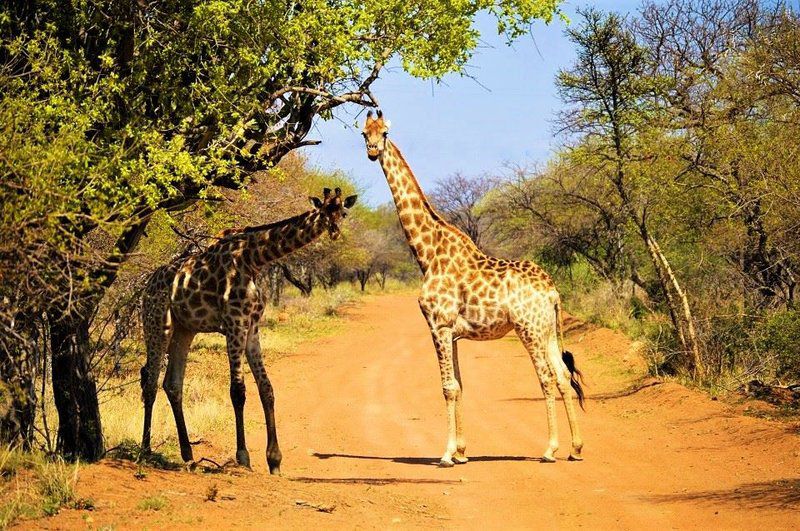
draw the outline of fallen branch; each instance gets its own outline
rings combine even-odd
[[[299,500],[295,500],[295,504],[300,507],[305,507],[314,509],[320,512],[331,513],[335,510],[336,506],[333,504],[329,504],[313,503],[303,500],[297,499]]]

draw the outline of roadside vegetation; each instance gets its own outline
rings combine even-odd
[[[41,452],[29,452],[11,448],[0,449],[0,529],[4,529],[15,521],[25,518],[35,518],[54,515],[65,505],[83,509],[92,509],[92,500],[76,498],[74,488],[78,478],[78,465],[67,463],[61,458],[48,456]]]

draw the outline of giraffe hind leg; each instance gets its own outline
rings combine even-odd
[[[143,324],[147,355],[146,361],[140,372],[141,378],[140,382],[144,407],[144,417],[141,450],[146,453],[150,451],[151,441],[152,412],[157,392],[158,382],[163,361],[166,357],[167,348],[171,340],[173,331],[168,307],[164,301],[153,301],[146,297],[143,301]]]
[[[562,397],[566,412],[572,439],[572,449],[568,460],[575,461],[582,461],[582,453],[583,443],[577,421],[577,413],[573,399],[573,393],[570,370],[564,361],[554,332],[549,342],[548,349],[551,365],[555,368],[556,378],[556,385]]]
[[[182,394],[188,350],[195,334],[179,328],[173,335],[169,348],[168,363],[163,385],[173,411],[182,459],[186,462],[193,461],[193,454],[188,435],[182,404]]]
[[[458,352],[457,339],[452,342],[453,363],[455,376],[461,391],[456,395],[455,404],[456,445],[456,451],[453,457],[453,462],[457,464],[463,464],[468,462],[468,458],[466,455],[466,441],[464,433],[462,415],[463,385],[460,370]]]
[[[558,448],[558,434],[555,403],[556,380],[557,376],[555,368],[548,358],[548,351],[542,334],[535,331],[533,326],[523,324],[515,327],[517,334],[528,352],[534,365],[545,400],[549,435],[548,447],[543,454],[541,461],[550,463],[555,462],[555,453]]]

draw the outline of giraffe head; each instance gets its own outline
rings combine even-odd
[[[340,234],[339,222],[347,216],[347,210],[355,204],[358,195],[354,195],[343,198],[341,189],[337,187],[334,193],[331,193],[331,189],[327,188],[323,189],[323,198],[313,197],[309,197],[313,206],[322,213],[322,218],[328,230],[331,239],[336,240]]]
[[[382,111],[378,110],[377,117],[373,117],[372,111],[368,111],[366,122],[362,134],[366,142],[368,158],[373,161],[377,160],[382,154],[386,146],[390,121],[383,118]]]

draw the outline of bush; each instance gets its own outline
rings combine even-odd
[[[778,379],[796,382],[800,380],[800,311],[794,310],[777,312],[771,316],[760,325],[757,331],[761,348],[773,355],[776,363],[775,374]]]

